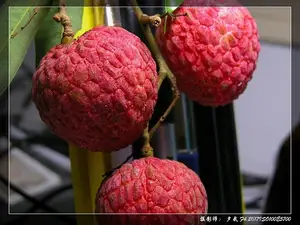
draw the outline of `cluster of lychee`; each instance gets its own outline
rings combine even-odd
[[[33,78],[32,96],[41,118],[58,136],[71,143],[91,151],[111,152],[127,147],[140,137],[153,113],[158,96],[158,76],[156,63],[146,45],[135,35],[120,27],[97,26],[69,44],[54,46],[42,59]],[[188,16],[162,18],[162,23],[156,30],[156,40],[163,56],[176,78],[178,89],[194,101],[204,106],[222,106],[233,102],[246,88],[255,69],[260,47],[256,22],[245,7],[224,7],[220,6],[192,7],[182,4],[172,14],[184,14]],[[96,213],[165,213],[166,215],[153,216],[141,215],[124,215],[116,217],[100,217],[104,222],[107,218],[110,224],[199,224],[197,218],[180,215],[174,216],[174,213],[206,213],[208,204],[205,188],[197,174],[180,162],[150,157],[146,157],[125,164],[103,182],[96,197]]]

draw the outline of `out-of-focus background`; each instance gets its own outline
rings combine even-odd
[[[244,199],[247,213],[258,213],[263,212],[276,166],[276,159],[283,143],[288,136],[291,128],[297,125],[300,112],[300,104],[294,104],[293,120],[291,108],[291,50],[290,46],[291,12],[289,7],[267,8],[250,7],[250,9],[257,21],[262,40],[259,60],[254,76],[247,89],[234,104],[235,126],[240,167],[242,175]],[[10,88],[10,140],[12,145],[10,159],[10,176],[12,184],[18,187],[29,195],[39,199],[43,198],[55,190],[60,190],[57,194],[42,200],[59,212],[74,212],[74,198],[71,185],[70,170],[70,163],[67,144],[51,133],[41,120],[35,107],[31,100],[31,79],[35,69],[35,46],[33,42],[21,67]],[[194,120],[198,115],[194,113],[192,105],[183,95],[182,99],[176,106],[172,122],[165,124],[158,132],[157,137],[160,141],[164,138],[166,146],[170,147],[170,152],[162,153],[162,157],[171,157],[184,162],[198,173],[201,166],[196,163],[201,156],[201,149],[197,149],[197,144],[207,137],[197,136]],[[10,212],[43,212],[15,191],[11,191],[10,200]],[[4,128],[0,134],[0,176],[7,176],[7,159],[5,154],[7,141]],[[130,152],[131,146],[126,149],[121,150],[121,154],[113,154],[113,165],[117,165],[123,161]],[[1,96],[1,129],[8,121],[5,108],[5,96]],[[7,201],[7,189],[4,184],[0,183],[0,204],[5,205]],[[299,78],[292,83],[300,84]]]

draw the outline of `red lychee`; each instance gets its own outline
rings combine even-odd
[[[162,24],[156,29],[156,39],[164,57],[177,79],[177,85],[180,91],[184,93],[192,100],[204,106],[221,106],[231,103],[243,93],[252,77],[257,61],[260,50],[259,38],[257,25],[255,20],[251,15],[247,8],[237,5],[236,1],[214,0],[209,1],[205,0],[198,1],[188,0],[174,11],[174,14],[185,14],[188,16],[168,17],[162,20]]]
[[[33,77],[32,98],[40,114],[41,119],[61,138],[80,147],[93,151],[116,151],[129,145],[139,137],[152,115],[157,100],[158,88],[157,90],[158,79],[155,62],[145,44],[135,35],[120,27],[98,26],[83,34],[79,39],[68,45],[58,45],[52,48],[43,58]]]
[[[96,215],[100,224],[123,225],[138,225],[143,224],[160,225],[164,224],[173,225],[191,225],[200,223],[199,214],[206,214],[208,205],[206,191],[200,179],[196,173],[180,162],[152,157],[138,159],[124,165],[113,173],[113,175],[103,182],[96,196],[96,213],[119,213],[118,215],[108,214],[110,215]],[[179,216],[178,213],[184,213]],[[126,213],[122,215],[120,213]]]

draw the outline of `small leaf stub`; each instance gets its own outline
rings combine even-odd
[[[165,0],[165,12],[172,13],[182,4],[184,3],[184,0],[174,0],[176,1],[169,0]]]
[[[176,1],[169,0],[165,0],[165,11],[164,16],[165,20],[164,25],[164,34],[166,33],[167,29],[167,27],[168,17],[172,17],[174,18],[177,16],[172,13],[176,10],[176,9],[184,3],[184,0],[174,0]]]

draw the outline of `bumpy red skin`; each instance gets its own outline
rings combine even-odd
[[[96,213],[143,213],[144,215],[116,215],[98,216],[99,224],[124,225],[138,225],[143,224],[160,225],[164,224],[173,225],[185,225],[200,224],[199,213],[206,214],[208,205],[206,190],[197,174],[180,162],[152,157],[145,157],[147,158],[138,159],[124,165],[119,169],[115,171],[113,175],[103,182],[98,192],[96,199]],[[187,213],[184,215],[173,215],[176,213]],[[153,215],[158,213],[166,215]],[[151,213],[152,215],[145,215]]]
[[[195,101],[204,106],[221,106],[231,103],[243,93],[255,70],[258,57],[260,50],[259,36],[256,22],[247,9],[243,7],[231,7],[238,4],[234,1],[224,1],[219,0],[213,1],[198,1],[188,0],[180,7],[175,10],[173,14],[181,14],[188,13],[188,16],[177,17],[171,21],[170,17],[167,18],[166,32],[164,35],[164,27],[165,19],[162,24],[156,31],[156,36],[157,42],[170,68],[176,77],[179,90],[187,95],[191,100]],[[230,5],[230,7],[212,7],[212,6],[219,5]],[[188,7],[196,5],[208,7]]]
[[[140,136],[152,114],[157,100],[157,90],[158,79],[155,62],[146,46],[138,37],[122,28],[114,27],[98,26],[84,34],[70,45],[59,45],[53,48],[45,55],[33,77],[32,98],[40,114],[41,119],[61,138],[80,147],[93,151],[116,151],[129,145]]]

